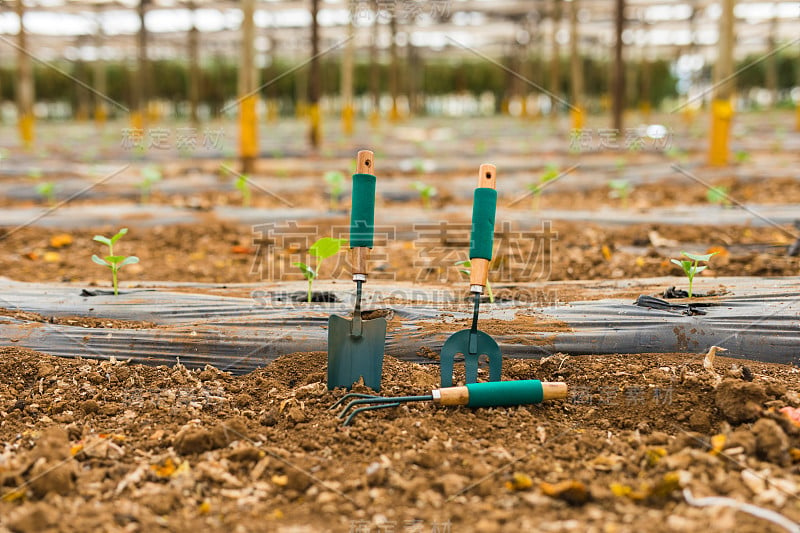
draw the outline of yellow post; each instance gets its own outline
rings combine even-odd
[[[257,128],[257,104],[258,98],[255,94],[244,97],[240,104],[239,122],[240,138],[239,152],[243,162],[243,167],[248,167],[245,172],[252,172],[253,161],[256,157],[258,153]]]
[[[24,19],[25,9],[22,1],[17,1],[17,12],[19,19],[17,66],[18,72],[17,86],[16,90],[19,134],[24,147],[27,149],[33,146],[35,138],[35,118],[33,112],[34,98],[34,87],[32,66],[28,53],[26,39],[26,31],[24,25]]]
[[[132,129],[137,130],[143,130],[144,124],[144,119],[142,113],[138,111],[134,111],[130,113],[130,125]]]
[[[796,106],[796,126],[795,130],[800,131],[800,100]]]
[[[239,130],[240,134],[239,149],[242,173],[248,174],[254,172],[255,162],[258,153],[258,140],[257,129],[258,125],[257,112],[257,105],[259,96],[256,86],[255,76],[254,45],[255,30],[254,17],[255,5],[254,0],[244,0],[242,4],[242,12],[243,16],[242,31],[241,59],[238,82],[239,88]]]
[[[25,113],[19,117],[18,125],[20,137],[25,148],[27,149],[32,147],[35,139],[35,120],[33,114]]]
[[[310,128],[309,135],[311,144],[315,147],[319,146],[321,137],[321,116],[319,103],[318,102],[309,105],[309,120]]]
[[[575,130],[582,130],[585,124],[585,118],[583,109],[579,107],[575,106],[570,112],[572,123],[572,128]]]
[[[709,164],[713,166],[724,166],[728,164],[728,150],[730,125],[733,114],[733,110],[730,101],[726,100],[713,100],[711,110],[711,124],[709,158]]]
[[[708,164],[714,166],[724,166],[728,164],[729,146],[729,134],[733,113],[733,109],[730,99],[732,91],[730,78],[733,70],[733,62],[734,0],[722,0],[722,15],[720,19],[719,45],[719,51],[714,73],[715,89],[711,109],[711,126],[709,143]]]

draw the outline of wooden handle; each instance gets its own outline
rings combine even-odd
[[[469,400],[469,391],[466,386],[459,386],[457,387],[450,387],[438,389],[439,398],[434,400],[441,405],[450,406],[467,405]]]
[[[369,174],[374,174],[374,153],[369,150],[362,150],[357,153],[357,158],[356,173]]]
[[[470,286],[485,286],[488,276],[490,261],[482,258],[473,258],[471,261]],[[481,164],[479,168],[477,188],[485,188],[496,189],[496,166],[491,164]]]
[[[566,399],[568,394],[568,387],[566,383],[562,382],[542,382],[543,400]]]
[[[475,258],[470,260],[471,264],[470,271],[470,285],[472,286],[476,285],[485,286],[488,279],[488,276],[490,261],[482,258]]]
[[[487,188],[496,189],[496,166],[491,164],[481,164],[479,169],[478,182],[478,188]]]
[[[353,276],[359,274],[364,275],[368,274],[367,265],[370,249],[367,247],[350,248],[352,271]]]

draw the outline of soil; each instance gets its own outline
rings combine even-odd
[[[786,530],[762,517],[694,498],[723,496],[773,512],[772,518],[800,523],[800,369],[721,357],[704,362],[703,354],[656,354],[571,357],[560,353],[540,360],[504,360],[503,378],[567,382],[568,398],[530,406],[472,409],[419,402],[360,414],[346,427],[330,408],[345,391],[326,391],[326,353],[291,353],[250,374],[234,376],[214,368],[143,366],[117,360],[61,359],[7,343],[0,352],[0,532],[97,531],[462,532],[545,531],[632,532],[659,530],[757,532]],[[399,222],[390,227],[397,235],[378,235],[370,263],[371,277],[386,286],[417,287],[426,295],[469,286],[456,261],[466,259],[470,192],[452,190],[485,159],[495,161],[509,185],[500,194],[500,207],[529,226],[498,225],[491,279],[496,299],[544,304],[660,293],[668,287],[647,278],[676,276],[674,285],[686,288],[681,270],[669,261],[683,252],[717,252],[701,275],[703,293],[725,294],[715,276],[797,276],[800,258],[786,255],[798,232],[790,226],[721,225],[711,218],[695,225],[644,224],[610,225],[552,220],[548,238],[530,230],[541,216],[526,193],[550,163],[583,165],[570,178],[548,184],[536,206],[542,210],[573,209],[641,214],[654,207],[693,205],[701,215],[709,202],[706,187],[668,171],[674,159],[743,204],[791,204],[800,201],[794,136],[767,146],[786,117],[770,122],[761,114],[737,117],[736,150],[748,148],[753,160],[724,170],[702,168],[702,127],[695,123],[676,132],[677,159],[662,151],[569,153],[569,134],[546,121],[475,120],[443,125],[433,119],[378,131],[360,129],[361,138],[339,139],[325,156],[308,153],[301,121],[269,134],[271,156],[260,160],[253,178],[274,184],[280,195],[254,186],[251,206],[268,212],[293,206],[319,211],[319,220],[298,220],[297,236],[268,235],[255,226],[216,219],[211,207],[242,205],[230,175],[218,175],[222,154],[134,154],[120,148],[119,135],[84,127],[80,138],[65,124],[41,124],[44,151],[12,150],[0,175],[0,207],[42,207],[30,175],[34,167],[44,167],[46,179],[72,188],[106,173],[89,165],[130,166],[114,183],[100,183],[69,201],[74,206],[139,202],[138,167],[157,161],[165,176],[148,201],[192,211],[196,224],[156,224],[151,214],[123,220],[131,230],[115,247],[115,253],[141,258],[119,272],[123,288],[183,281],[176,289],[250,298],[252,287],[297,291],[306,283],[292,262],[308,260],[312,241],[348,229],[347,211],[333,209],[325,189],[309,179],[332,169],[347,170],[358,145],[387,147],[375,155],[390,191],[377,199],[377,208]],[[0,228],[0,275],[20,282],[73,283],[76,290],[109,290],[109,272],[89,259],[106,251],[92,236],[114,234],[120,227],[53,228],[30,225]],[[418,353],[431,362],[423,366],[385,356],[382,395],[426,395],[439,384],[438,353],[423,343]],[[47,322],[89,328],[153,328],[153,323],[0,309],[0,321]],[[568,327],[520,310],[512,320],[481,319],[479,328],[494,336],[528,330],[560,332]],[[341,253],[319,267],[320,281],[352,290],[346,254]],[[422,211],[410,183],[418,178],[440,189],[429,211]],[[468,319],[421,323],[427,333],[444,333],[467,328]],[[630,179],[633,188],[627,201],[610,196],[609,179]],[[441,309],[467,311],[471,303],[448,292]],[[415,293],[405,290],[382,300],[397,303]],[[402,328],[402,318],[387,314],[389,329]],[[554,289],[544,281],[579,280]],[[430,235],[414,226],[432,220]],[[456,232],[436,233],[438,222]],[[367,310],[365,319],[387,312]]]
[[[544,237],[523,238],[513,230],[505,234],[498,233],[491,282],[512,286],[512,293],[498,291],[498,297],[513,297],[513,282],[526,281],[584,280],[683,276],[680,268],[669,262],[684,250],[699,252],[718,251],[703,276],[770,276],[797,275],[800,270],[800,257],[787,257],[786,250],[794,240],[786,234],[791,228],[735,226],[672,226],[655,223],[626,226],[601,226],[595,224],[553,221],[550,228],[553,240],[543,241]],[[139,256],[140,263],[123,267],[119,275],[124,284],[148,281],[186,281],[216,283],[252,283],[281,280],[303,280],[292,261],[309,261],[308,248],[316,237],[289,243],[266,242],[253,228],[208,218],[201,224],[133,228],[115,247],[115,253]],[[109,235],[118,228],[105,227],[66,232],[55,228],[24,227],[17,229],[0,229],[0,272],[14,280],[82,282],[90,286],[109,287],[109,271],[91,262],[91,254],[103,254],[103,246],[91,240],[95,234]],[[436,286],[461,282],[468,286],[455,261],[466,258],[466,247],[456,240],[444,243],[421,240],[377,243],[371,261],[372,277],[383,280],[410,281]],[[323,263],[319,279],[350,279],[346,253]],[[346,225],[347,218],[307,222],[317,235],[331,235],[332,227]]]
[[[46,323],[72,326],[88,328],[109,328],[132,329],[145,329],[154,328],[155,324],[151,322],[113,319],[79,316],[54,316],[46,317],[37,313],[25,311],[0,308],[0,322],[2,322],[4,317],[9,317],[29,322]]]
[[[133,365],[118,361],[65,360],[26,350],[5,347],[0,352],[1,439],[6,443],[0,464],[0,529],[20,532],[93,530],[114,531],[568,531],[650,531],[655,523],[671,531],[779,531],[773,523],[722,507],[694,507],[685,502],[685,489],[695,498],[721,494],[781,513],[792,520],[800,521],[799,494],[800,428],[780,410],[800,405],[798,369],[717,357],[713,372],[703,368],[702,356],[672,354],[568,357],[560,354],[538,361],[504,361],[504,379],[535,379],[569,382],[569,398],[531,406],[477,409],[440,407],[420,402],[361,414],[346,428],[329,408],[344,392],[325,390],[325,353],[290,354],[251,374],[235,377],[209,367],[201,370]],[[385,359],[383,395],[424,394],[437,386],[438,368]]]

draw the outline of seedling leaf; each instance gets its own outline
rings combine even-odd
[[[118,240],[128,232],[128,228],[123,228],[119,230],[119,232],[110,239],[111,244],[115,244]]]
[[[101,235],[94,235],[93,240],[109,246],[113,244],[111,240]]]
[[[124,259],[120,264],[119,262],[119,267],[125,266],[130,264],[134,264],[139,262],[139,258],[136,256],[129,256]]]
[[[680,253],[693,261],[701,261],[705,262],[709,261],[711,257],[718,254],[720,252],[714,252],[709,254],[701,255],[697,254],[693,254],[683,251]]]
[[[300,269],[304,276],[307,280],[312,281],[316,276],[316,272],[310,267],[304,263],[300,262],[294,262],[292,265]]]
[[[91,260],[95,263],[99,265],[106,266],[111,266],[107,263],[102,259],[96,255],[92,255]]]
[[[328,237],[323,237],[315,242],[309,249],[310,254],[321,259],[325,259],[334,255],[339,252],[342,246],[346,243],[346,239],[340,239]]]

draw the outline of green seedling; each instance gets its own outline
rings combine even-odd
[[[729,188],[723,185],[712,187],[706,191],[706,197],[709,203],[725,207],[729,207],[731,203],[728,196]]]
[[[691,298],[693,294],[693,280],[696,274],[700,273],[707,268],[707,265],[699,265],[700,262],[707,263],[709,259],[720,252],[715,252],[703,255],[693,254],[683,251],[680,254],[688,259],[681,260],[677,259],[672,259],[671,262],[681,267],[688,279],[688,297]]]
[[[737,150],[734,154],[734,158],[737,164],[741,164],[745,163],[750,160],[750,153],[745,150]]]
[[[416,181],[412,183],[412,187],[419,193],[422,204],[423,209],[430,209],[430,204],[431,198],[436,196],[438,193],[437,189],[433,185],[428,185],[420,181]]]
[[[530,184],[528,188],[533,194],[533,202],[532,206],[535,211],[538,211],[540,207],[540,198],[542,192],[548,183],[558,178],[560,173],[557,166],[553,164],[548,164],[545,168],[545,172],[540,177],[537,183]]]
[[[629,196],[633,189],[633,187],[630,181],[626,179],[616,179],[608,181],[608,185],[610,189],[609,197],[621,199],[622,208],[627,208]]]
[[[456,261],[455,266],[462,266],[467,268],[460,269],[458,271],[467,276],[471,276],[471,261],[469,260]],[[487,295],[490,303],[494,303],[494,298],[492,289],[488,278],[486,282]]]
[[[112,272],[112,280],[114,291],[114,296],[118,295],[118,271],[123,267],[127,265],[134,264],[139,262],[139,258],[135,256],[122,256],[114,255],[113,246],[119,239],[127,233],[128,228],[122,228],[118,233],[110,238],[100,235],[95,235],[93,240],[104,244],[108,247],[108,255],[103,258],[101,258],[96,255],[92,255],[92,261],[97,264],[110,268]]]
[[[330,211],[336,211],[339,206],[340,199],[344,189],[344,184],[345,178],[344,174],[338,171],[329,171],[324,174],[324,181],[329,185],[330,207]]]
[[[55,183],[51,182],[43,182],[36,185],[36,191],[41,197],[45,199],[47,203],[51,205],[55,203]]]
[[[142,180],[137,185],[140,191],[140,203],[144,204],[149,202],[151,190],[153,185],[154,184],[162,179],[162,173],[156,166],[148,166],[143,168],[141,172]]]
[[[299,268],[304,277],[308,281],[307,300],[310,304],[312,300],[312,294],[313,282],[319,275],[323,260],[337,254],[346,243],[346,239],[339,239],[328,237],[323,237],[315,242],[309,249],[309,254],[317,258],[316,269],[302,262],[294,262],[293,266]]]
[[[250,188],[249,179],[247,175],[241,174],[235,179],[234,185],[241,195],[242,199],[242,207],[249,207],[251,200],[251,192]]]

